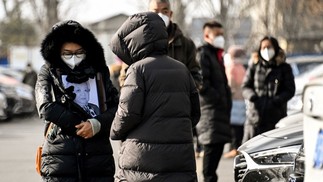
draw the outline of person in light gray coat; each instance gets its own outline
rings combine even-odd
[[[185,65],[167,55],[167,33],[165,25],[162,19],[156,13],[150,12],[133,15],[122,25],[113,37],[110,46],[113,52],[122,60],[127,64],[130,65],[127,71],[125,82],[120,94],[120,99],[118,109],[112,124],[110,136],[112,140],[122,140],[122,145],[119,154],[119,170],[115,177],[116,181],[179,181],[184,182],[197,181],[192,132],[192,128],[196,125],[200,117],[200,108],[197,88],[191,75]]]

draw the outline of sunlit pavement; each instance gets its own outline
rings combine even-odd
[[[38,175],[35,170],[35,158],[36,150],[37,146],[41,144],[43,140],[42,134],[43,132],[43,125],[41,120],[36,117],[24,116],[26,117],[19,117],[14,119],[9,122],[0,121],[0,182],[16,182],[20,181],[27,182],[33,182],[40,181],[40,177]],[[233,159],[221,159],[217,172],[219,177],[219,182],[233,182]],[[202,158],[197,158],[197,171],[199,182],[203,182],[202,171]],[[114,149],[114,154],[115,160],[117,163],[117,157],[119,146],[119,142],[113,141],[112,145]]]
[[[233,158],[229,159],[222,158],[220,161],[217,171],[218,178],[218,182],[234,182],[233,165]],[[202,158],[198,158],[196,159],[197,167],[198,182],[203,182],[202,167]],[[224,151],[225,152],[229,151],[228,150],[228,145],[226,145]]]

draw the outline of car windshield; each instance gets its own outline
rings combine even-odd
[[[287,58],[287,62],[291,65],[293,73],[295,77],[310,71],[311,70],[323,63],[323,56],[321,55],[314,55],[312,56],[297,56],[289,57]]]
[[[299,74],[301,74],[313,69],[314,68],[323,63],[321,62],[310,62],[306,63],[299,63],[298,66]]]

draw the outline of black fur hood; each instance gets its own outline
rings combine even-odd
[[[71,42],[76,43],[82,46],[82,47],[86,52],[86,57],[78,67],[92,67],[95,71],[101,71],[107,68],[104,56],[104,52],[102,47],[95,37],[92,32],[85,28],[77,22],[72,20],[60,22],[53,26],[51,31],[45,37],[41,44],[41,53],[46,62],[50,64],[54,68],[59,68],[69,70],[68,66],[65,64],[61,58],[60,53],[62,45],[67,42]]]

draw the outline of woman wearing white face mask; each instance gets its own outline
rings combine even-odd
[[[72,69],[73,69],[81,63],[86,56],[85,52],[81,46],[75,43],[70,42],[68,43],[64,43],[62,47],[61,56],[62,60]]]
[[[109,130],[117,108],[118,102],[118,94],[111,82],[108,68],[105,61],[103,48],[91,32],[77,22],[72,20],[68,20],[55,25],[42,41],[41,48],[41,52],[45,61],[40,70],[35,88],[36,100],[38,112],[41,119],[45,120],[44,130],[47,131],[43,145],[40,172],[43,181],[95,181],[114,182],[114,177],[115,167],[112,149],[109,138]],[[88,103],[89,95],[89,91],[87,83],[93,78],[98,78],[95,80],[96,86],[91,86],[91,88],[97,88],[97,92],[92,92],[91,96],[97,99],[99,107],[94,108],[92,104]],[[73,104],[74,102],[80,105],[80,110]],[[70,84],[64,84],[66,87],[62,86],[65,81]],[[99,103],[106,103],[106,106]],[[82,108],[86,111],[82,112]]]
[[[258,62],[251,65],[248,69],[242,86],[244,98],[248,101],[247,114],[247,119],[244,126],[244,135],[243,142],[244,142],[257,135],[275,128],[275,125],[279,120],[287,115],[287,101],[292,98],[295,92],[295,87],[294,78],[291,67],[285,60],[285,56],[284,52],[280,47],[277,40],[269,36],[265,36],[260,42],[258,53]]]

